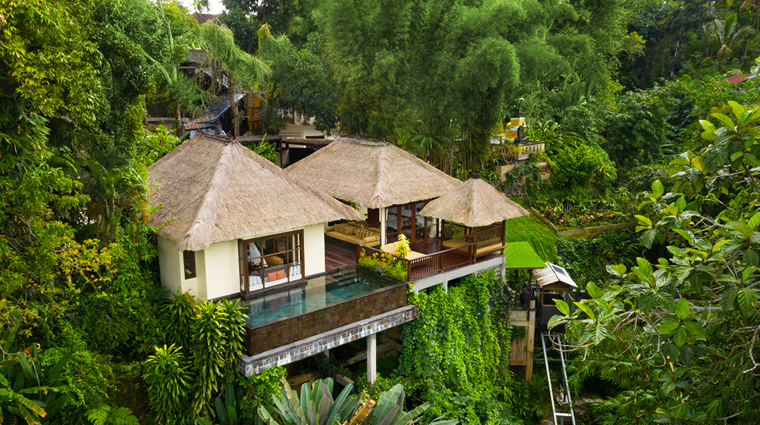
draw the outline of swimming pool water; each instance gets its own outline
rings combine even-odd
[[[372,292],[392,284],[369,275],[353,266],[332,271],[320,276],[309,279],[307,284],[290,290],[286,290],[243,301],[243,305],[247,307],[248,312],[248,322],[254,326],[279,319],[297,315],[358,296]]]

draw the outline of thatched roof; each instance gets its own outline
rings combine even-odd
[[[420,211],[420,215],[442,219],[462,224],[471,227],[485,226],[508,219],[529,215],[528,211],[498,191],[488,183],[476,176],[475,176],[449,193],[431,202]]]
[[[148,225],[161,227],[159,235],[174,241],[178,250],[202,251],[213,243],[281,232],[334,220],[359,218],[358,212],[323,193],[290,177],[286,172],[235,141],[199,133],[148,168],[151,184],[150,205],[163,207],[152,213]]]
[[[387,142],[378,140],[353,138],[340,138],[314,153],[290,166],[286,169],[292,177],[305,182],[339,199],[352,201],[369,208],[379,208],[436,198],[449,192],[461,183],[458,179],[451,177],[411,154]]]

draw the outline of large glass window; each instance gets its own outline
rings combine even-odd
[[[303,242],[303,231],[297,231],[268,237],[246,240],[240,242],[241,266],[241,291],[247,294],[280,285],[304,279]]]
[[[424,241],[437,235],[437,229],[435,225],[435,219],[425,217],[419,214],[420,212],[429,201],[413,203],[402,205],[398,205],[386,208],[386,243],[396,242],[399,234],[403,233],[412,243]]]

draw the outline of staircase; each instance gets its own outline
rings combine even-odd
[[[566,417],[571,420],[572,425],[576,425],[571,395],[568,383],[564,353],[561,348],[561,335],[557,334],[545,333],[541,333],[541,340],[543,351],[543,356],[546,370],[552,408],[552,417],[555,425],[564,425]],[[559,360],[561,363],[561,375],[558,379],[558,387],[554,386],[549,365],[549,360],[557,361],[556,356],[559,352]],[[555,400],[555,391],[557,395]],[[547,339],[549,344],[547,347]]]

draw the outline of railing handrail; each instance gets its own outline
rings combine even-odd
[[[396,255],[388,252],[386,252],[374,247],[364,245],[360,243],[355,244],[358,246],[357,252],[364,248],[385,254],[390,255],[400,260],[408,261],[412,261],[417,260],[428,257],[432,257],[441,254],[452,251],[461,250],[461,249],[477,245],[474,242],[466,244],[453,248],[448,248],[448,249],[429,254],[426,254],[421,257],[418,257],[413,259],[409,259],[402,257]]]
[[[413,262],[417,263],[421,263],[425,261],[436,257],[440,257],[448,253],[468,249],[468,257],[467,261],[463,261],[461,264],[471,263],[474,259],[476,242],[470,243],[429,254],[424,255],[413,259],[404,258],[391,253],[385,252],[378,248],[367,246],[360,243],[356,243],[356,254],[357,264],[361,251],[386,254],[391,256],[399,260],[405,261],[407,266],[407,281],[411,282],[413,276],[411,267]],[[442,267],[439,262],[435,272],[436,273],[444,271],[451,267]],[[414,276],[417,277],[421,277],[434,273],[430,273],[420,276]]]

